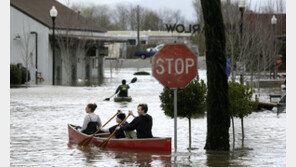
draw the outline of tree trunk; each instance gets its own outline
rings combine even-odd
[[[189,149],[190,151],[192,147],[191,146],[191,119],[189,116],[188,120],[189,124]]]
[[[244,147],[244,128],[243,117],[241,117],[241,122],[242,136],[242,147]]]
[[[269,67],[269,71],[270,73],[269,77],[271,80],[272,72],[271,67]]]
[[[251,88],[253,91],[253,79],[254,73],[253,64],[252,66],[253,62],[251,65]]]
[[[233,116],[231,116],[232,125],[233,135],[233,151],[235,147],[235,133],[234,120]]]
[[[25,79],[26,77],[25,81],[25,84],[27,88],[28,86],[28,68],[26,66],[27,70],[26,68],[26,74]]]
[[[257,85],[256,85],[259,93],[260,91],[259,83],[260,81],[261,76],[260,65],[260,57],[258,58],[257,67],[257,74],[258,72],[257,79]]]
[[[265,55],[263,55],[263,61],[262,59],[263,65],[263,69],[264,79],[266,79],[266,64]]]
[[[108,60],[110,61],[110,73],[112,79],[112,60]]]
[[[204,148],[207,150],[229,150],[229,135],[230,121],[229,110],[228,87],[226,68],[225,45],[225,33],[223,20],[221,10],[221,4],[220,0],[201,0],[202,8],[205,24],[206,49],[207,79],[208,90],[207,99],[207,135],[206,144]]]

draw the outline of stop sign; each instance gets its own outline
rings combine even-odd
[[[189,84],[192,79],[194,79],[197,74],[197,58],[185,45],[181,44],[167,44],[159,51],[153,57],[153,76],[164,86],[170,88],[184,88]]]
[[[282,61],[280,57],[278,58],[277,58],[276,62],[276,66],[280,66],[282,63]]]

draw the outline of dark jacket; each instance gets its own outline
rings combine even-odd
[[[126,137],[124,131],[125,130],[120,129],[115,132],[115,137],[118,138],[125,138]],[[115,125],[110,128],[109,129],[110,134],[113,133],[116,128],[119,124]],[[128,124],[128,122],[124,122],[122,126],[124,126]]]
[[[119,92],[118,96],[121,97],[128,97],[128,89],[130,88],[129,85],[121,85],[117,88],[116,93]]]
[[[121,127],[120,129],[127,131],[131,130],[135,130],[136,129],[137,134],[137,138],[151,138],[153,137],[152,132],[152,127],[153,123],[152,118],[150,115],[146,114],[145,116],[141,115],[137,117],[134,118],[132,122],[126,125],[122,126]]]

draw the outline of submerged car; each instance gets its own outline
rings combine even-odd
[[[161,49],[164,45],[165,44],[160,44],[153,48],[147,48],[146,51],[137,51],[135,54],[135,56],[139,57],[143,59],[148,58],[146,57],[151,57]]]

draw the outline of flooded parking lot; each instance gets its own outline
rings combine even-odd
[[[153,152],[137,152],[125,150],[101,150],[98,148],[91,148],[83,150],[75,145],[68,145],[68,135],[67,124],[71,124],[82,125],[85,114],[85,106],[89,103],[95,102],[98,106],[95,113],[99,115],[103,123],[113,116],[117,111],[117,109],[122,109],[126,114],[129,109],[136,112],[136,108],[139,103],[147,103],[149,108],[148,112],[153,118],[153,127],[152,132],[154,136],[161,137],[172,137],[172,147],[173,145],[173,136],[174,128],[173,119],[167,117],[161,109],[159,95],[163,87],[156,79],[151,76],[138,76],[138,81],[130,86],[129,94],[133,97],[132,103],[115,103],[112,98],[110,101],[102,101],[106,98],[112,95],[122,79],[131,80],[138,69],[134,68],[128,68],[113,72],[112,79],[110,73],[107,69],[105,72],[106,79],[104,84],[99,87],[75,87],[53,86],[43,86],[27,88],[10,89],[10,150],[11,148],[10,156],[11,166],[122,166],[122,164],[129,166],[270,166],[286,166],[286,114],[284,113],[277,115],[275,110],[271,111],[255,112],[244,119],[245,129],[245,140],[243,150],[241,147],[241,141],[240,120],[235,118],[236,142],[236,148],[228,152],[206,152],[203,148],[205,144],[206,136],[206,117],[195,119],[192,120],[192,147],[196,148],[190,152],[187,150],[188,144],[188,120],[178,118],[178,153],[169,154]],[[268,92],[262,89],[261,100],[269,101]],[[199,70],[200,78],[206,80],[206,70]],[[116,124],[114,119],[107,127]],[[230,139],[232,143],[232,130],[230,127]],[[151,72],[150,68],[140,70]],[[133,118],[128,118],[129,123]]]

